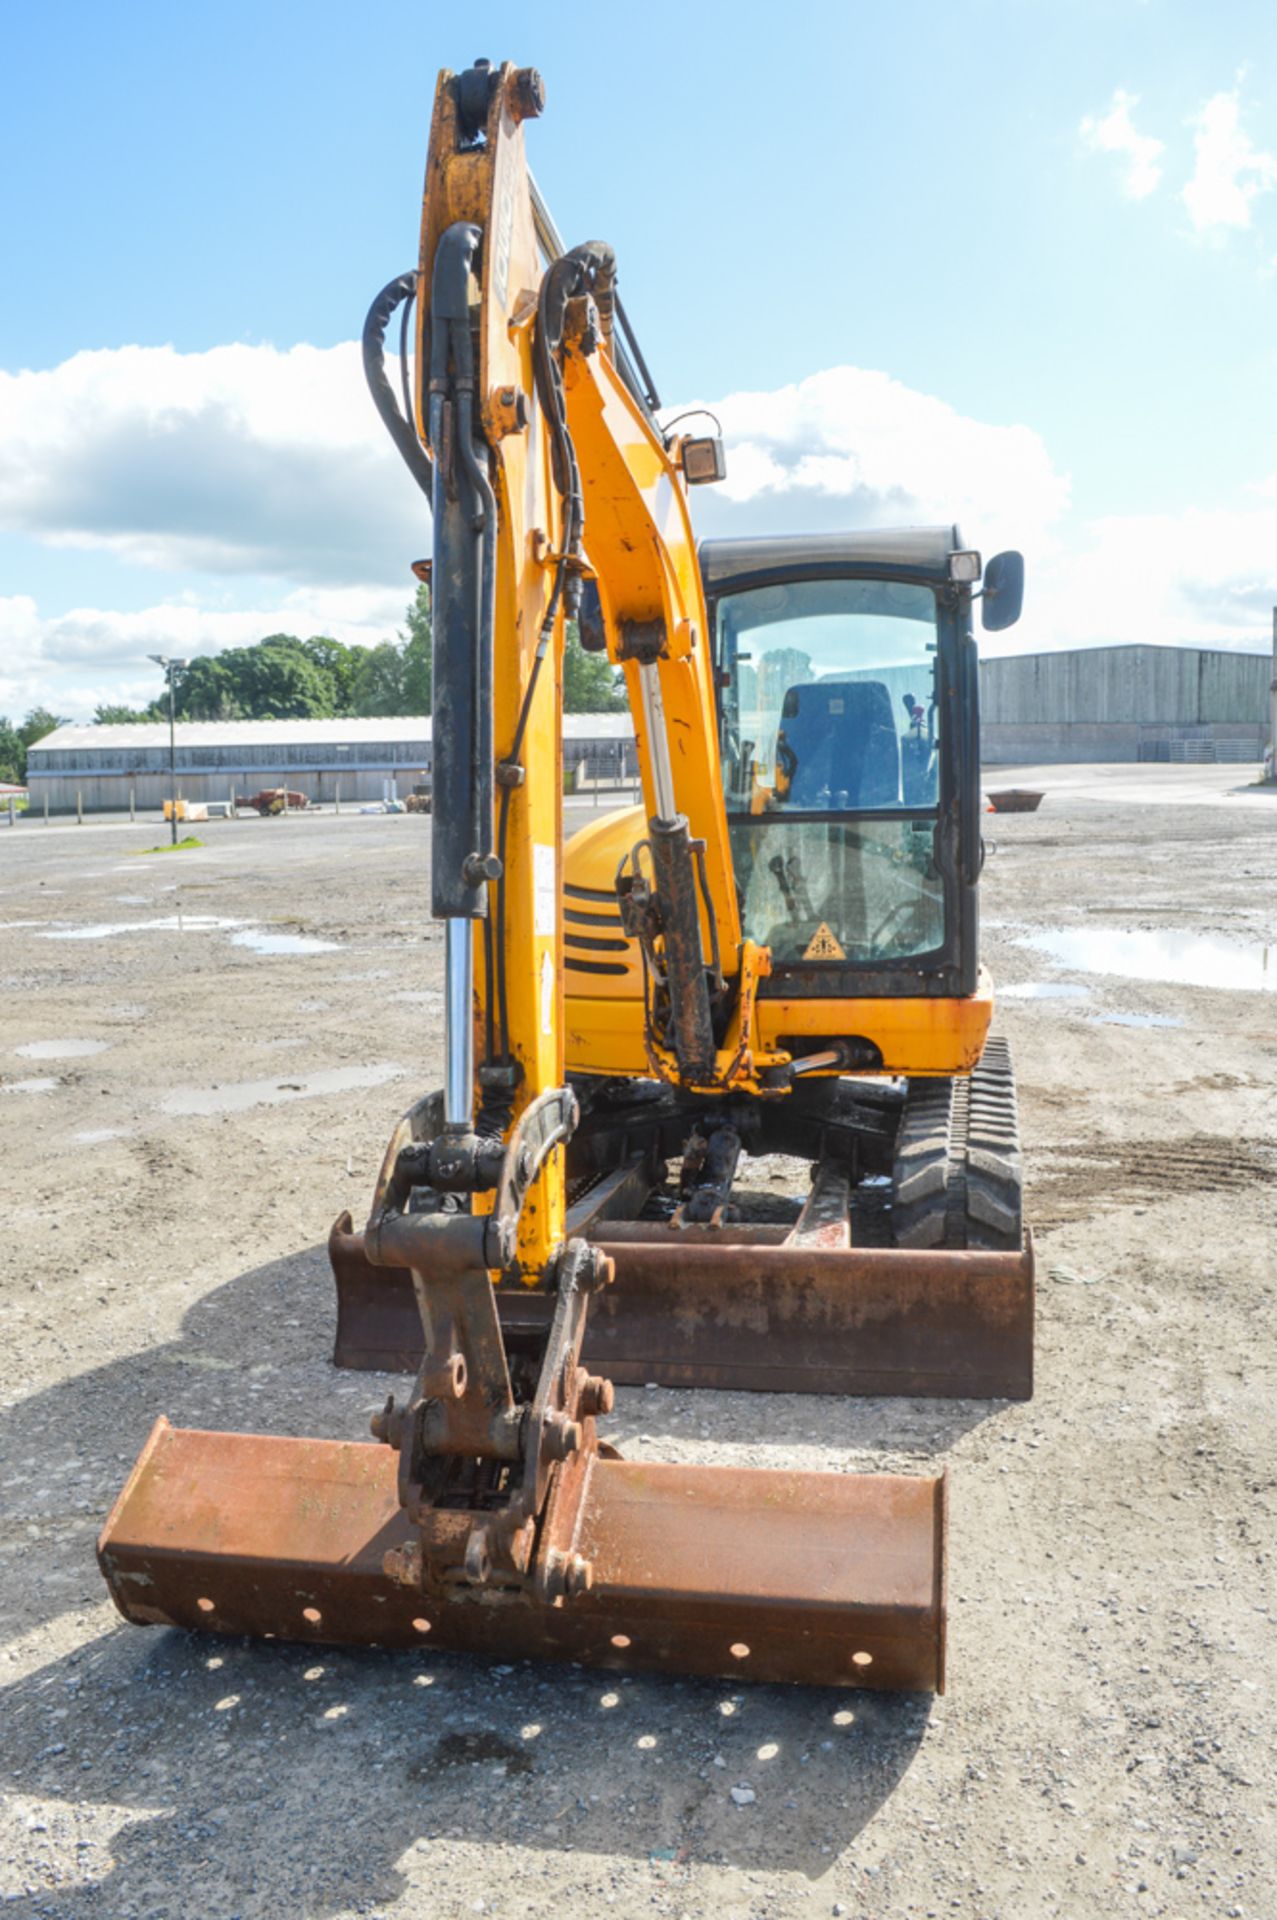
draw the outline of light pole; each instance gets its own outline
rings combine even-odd
[[[173,846],[177,846],[178,834],[175,729],[175,699],[174,674],[186,667],[187,661],[181,658],[172,658],[160,655],[147,656],[165,671],[167,681],[170,729],[170,739],[171,837]]]

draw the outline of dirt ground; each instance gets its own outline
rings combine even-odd
[[[1271,1916],[1277,1909],[1274,1318],[1277,992],[1277,796],[1239,792],[1248,769],[1066,769],[1037,815],[989,819],[985,947],[1018,1063],[1040,1276],[1037,1398],[1026,1406],[623,1391],[609,1434],[633,1456],[851,1469],[948,1463],[952,1470],[949,1693],[943,1698],[744,1687],[533,1666],[213,1640],[121,1624],[94,1565],[94,1536],[157,1412],[189,1425],[358,1437],[393,1380],[334,1373],[325,1233],[337,1210],[361,1210],[396,1111],[441,1076],[441,941],[425,922],[428,821],[354,816],[210,824],[204,851],[146,855],[160,828],[26,825],[0,837],[0,1132],[6,1211],[0,1297],[0,1680],[0,1903],[21,1917],[589,1915],[754,1916]]]

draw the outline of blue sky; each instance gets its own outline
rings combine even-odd
[[[1272,5],[982,0],[952,5],[646,5],[640,12],[472,8],[387,4],[368,17],[348,6],[73,4],[5,10],[0,205],[6,296],[0,304],[0,712],[46,700],[68,714],[152,691],[147,651],[210,648],[281,628],[371,640],[394,628],[412,585],[406,564],[428,541],[411,485],[379,440],[351,346],[375,289],[413,260],[433,76],[483,53],[541,67],[549,105],[528,136],[531,160],[568,240],[605,237],[618,249],[624,294],[667,402],[723,402],[731,478],[698,512],[706,532],[958,515],[975,543],[1024,545],[1032,568],[1021,646],[1141,639],[1263,646],[1277,584],[1277,16]]]

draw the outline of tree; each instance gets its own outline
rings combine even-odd
[[[405,671],[404,651],[394,642],[386,641],[370,648],[362,649],[355,669],[352,702],[354,713],[360,717],[395,716],[406,712],[404,691]]]
[[[18,735],[27,749],[49,734],[68,722],[62,717],[57,715],[51,710],[41,706],[31,710],[18,729]]]
[[[225,656],[206,656],[191,658],[185,667],[174,673],[174,704],[177,717],[186,720],[212,720],[244,717],[244,709],[235,696],[232,676],[223,664]],[[156,719],[167,718],[167,695],[156,703]]]
[[[349,646],[328,636],[313,636],[297,643],[302,651],[330,681],[333,714],[349,714],[352,710],[354,680],[361,649]]]
[[[234,679],[233,693],[249,717],[276,718],[332,717],[336,706],[331,675],[308,654],[303,643],[291,635],[275,634],[262,639],[255,647],[232,650],[218,657]]]
[[[275,633],[248,647],[228,649],[215,656],[196,656],[175,677],[175,702],[178,717],[191,720],[331,717],[335,710],[331,674],[315,661],[295,636]]]
[[[405,704],[399,711],[411,715],[428,715],[432,713],[433,682],[433,649],[431,595],[429,586],[422,581],[406,614],[408,632],[399,636],[403,649],[403,679],[402,692]]]
[[[21,784],[25,779],[25,747],[16,728],[6,716],[0,716],[0,780],[11,783]]]
[[[95,710],[93,725],[124,725],[150,722],[158,719],[157,702],[145,709],[135,709],[123,704],[101,703]]]
[[[617,676],[605,653],[588,652],[580,646],[575,622],[568,622],[564,657],[564,712],[573,714],[623,711],[626,704],[625,694],[617,685]]]

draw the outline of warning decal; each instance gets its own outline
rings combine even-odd
[[[826,923],[822,922],[813,936],[803,954],[803,960],[845,960],[845,951]]]

